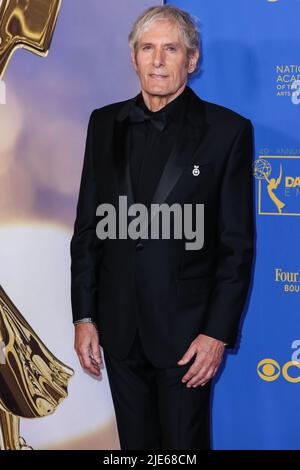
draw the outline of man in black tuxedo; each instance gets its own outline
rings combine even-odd
[[[75,348],[82,366],[92,374],[99,375],[102,347],[115,410],[121,449],[210,449],[210,409],[211,383],[222,361],[225,346],[234,347],[251,277],[254,231],[253,217],[252,158],[253,145],[251,121],[229,109],[203,100],[197,96],[187,84],[188,76],[197,69],[199,57],[199,33],[190,15],[174,6],[148,8],[136,21],[129,37],[133,65],[140,80],[141,92],[131,99],[93,110],[89,123],[74,232],[71,243],[72,310],[75,327]],[[109,226],[104,214],[114,207],[117,221],[128,215],[131,223],[133,212],[125,213],[124,197],[129,208],[138,203],[149,210],[155,205],[190,207],[189,218],[197,216],[197,207],[204,207],[202,226],[204,241],[198,249],[187,248],[187,235],[163,237],[161,230],[157,239],[149,235],[152,223],[149,219],[138,236],[120,236],[120,230],[104,232]],[[178,225],[173,216],[168,219],[171,235]]]

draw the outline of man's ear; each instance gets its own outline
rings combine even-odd
[[[134,50],[132,50],[131,53],[131,61],[134,68],[137,73],[137,66],[136,59],[135,55],[136,55]]]
[[[193,55],[190,56],[188,62],[188,73],[192,73],[196,69],[197,63],[199,59],[200,53],[200,52],[198,49],[194,51]]]

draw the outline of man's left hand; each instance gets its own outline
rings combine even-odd
[[[196,358],[191,366],[182,379],[182,382],[187,382],[187,387],[196,387],[200,385],[203,386],[215,375],[222,361],[224,351],[225,347],[223,341],[211,337],[200,333],[192,342],[184,355],[178,362],[179,365],[183,365],[189,362],[196,353]]]

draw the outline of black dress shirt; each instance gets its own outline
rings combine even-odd
[[[142,92],[137,97],[136,104],[147,111],[148,115],[152,116],[162,112],[166,113],[167,124],[163,130],[158,130],[149,119],[142,122],[129,122],[130,156],[130,172],[132,181],[133,195],[136,203],[142,203],[149,207],[156,187],[165,165],[184,117],[189,94],[187,86],[182,93],[160,110],[156,112],[151,112],[146,106],[144,102]]]

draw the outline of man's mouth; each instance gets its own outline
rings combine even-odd
[[[159,74],[150,74],[150,77],[156,79],[161,80],[159,79],[164,79],[168,77],[167,75]]]

